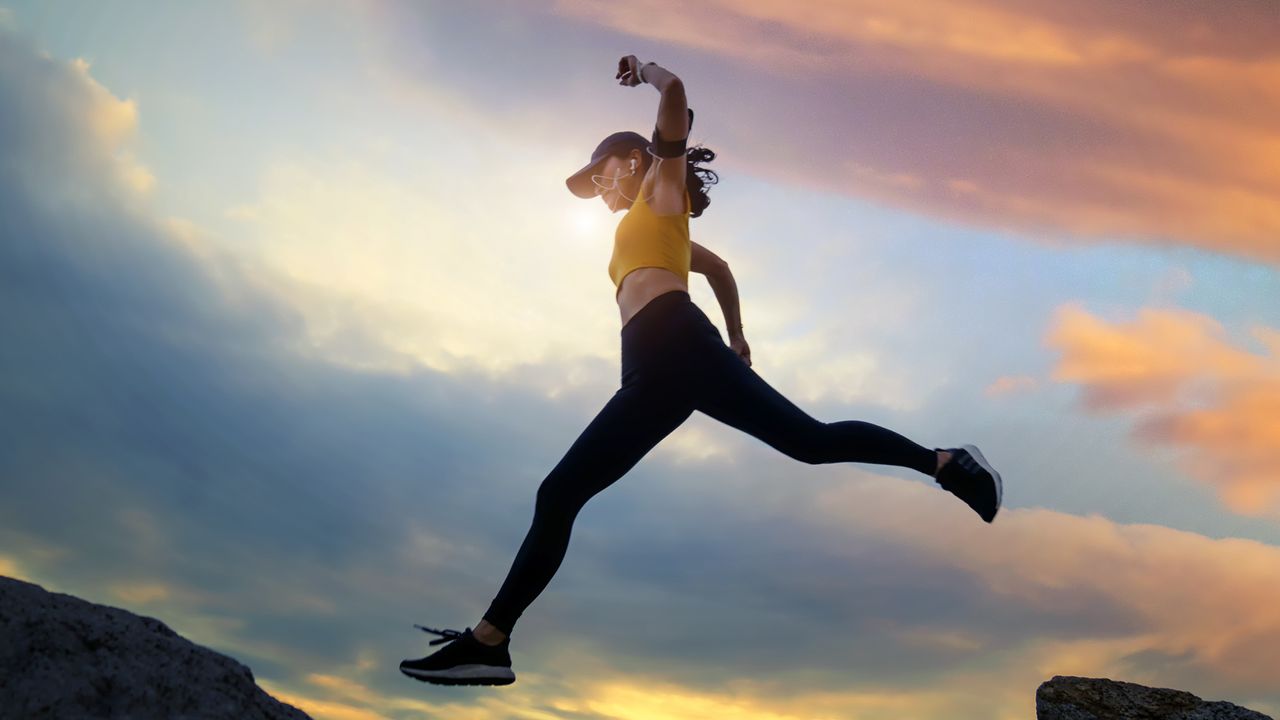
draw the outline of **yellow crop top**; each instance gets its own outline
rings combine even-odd
[[[626,275],[640,267],[659,267],[669,269],[687,282],[691,264],[691,244],[689,230],[691,201],[687,188],[685,192],[686,210],[680,215],[656,216],[642,196],[637,198],[617,226],[612,257],[608,267],[609,275],[617,287],[615,297]]]

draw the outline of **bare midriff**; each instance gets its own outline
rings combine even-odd
[[[616,297],[623,326],[652,299],[664,293],[676,290],[688,291],[687,283],[674,273],[666,268],[652,267],[644,267],[633,270],[624,277]]]

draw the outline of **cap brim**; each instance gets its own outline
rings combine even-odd
[[[594,171],[604,160],[603,158],[595,162],[589,163],[565,180],[567,187],[575,196],[586,199],[594,198],[597,194],[597,187],[590,177]]]

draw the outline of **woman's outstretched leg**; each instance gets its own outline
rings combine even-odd
[[[850,462],[892,465],[911,468],[935,478],[939,485],[962,500],[989,524],[1002,503],[1003,483],[1000,475],[974,445],[967,445],[947,451],[926,448],[895,432],[868,422],[851,420],[826,423],[812,418],[771,387],[721,341],[708,343],[696,386],[695,408],[718,420],[748,433],[795,459],[811,464]]]
[[[810,464],[849,462],[891,465],[911,468],[933,477],[938,469],[939,456],[937,451],[922,446],[896,432],[868,422],[855,420],[823,422],[813,418],[772,387],[722,342],[717,346],[708,342],[706,362],[694,400],[695,408],[719,421],[748,433],[794,459]]]
[[[483,617],[483,621],[506,637],[523,612],[547,586],[565,557],[574,520],[587,501],[623,476],[657,444],[679,426],[692,414],[693,408],[686,395],[673,392],[672,388],[651,386],[637,383],[621,387],[580,435],[538,489],[532,523],[503,584]],[[477,637],[481,637],[488,628],[480,625]]]

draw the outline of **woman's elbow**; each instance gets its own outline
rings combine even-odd
[[[708,262],[703,273],[709,280],[718,280],[724,278],[732,278],[732,274],[727,263],[722,260]]]

